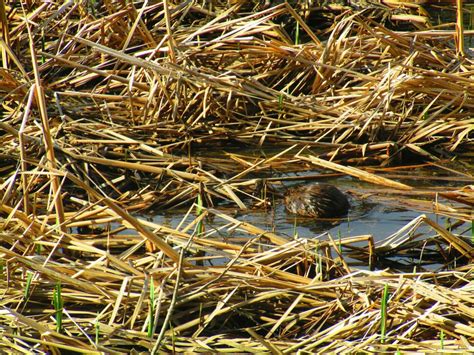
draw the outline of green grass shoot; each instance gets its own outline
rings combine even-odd
[[[28,299],[30,294],[32,281],[33,277],[34,274],[32,272],[28,271],[27,274],[27,278],[26,285],[24,293],[24,300],[26,300]]]
[[[383,343],[385,342],[386,333],[387,317],[387,308],[389,295],[388,288],[388,284],[385,284],[382,297],[381,306],[381,324],[380,328],[381,332],[381,338],[380,342]]]
[[[300,43],[300,27],[299,22],[296,22],[295,40],[295,45],[301,44]]]
[[[148,328],[147,337],[152,338],[154,331],[154,317],[155,309],[154,311],[155,297],[155,291],[153,279],[152,277],[150,280],[149,302],[149,317]]]
[[[53,292],[53,305],[55,310],[56,330],[57,332],[61,332],[62,330],[63,307],[63,306],[61,281],[58,281],[55,288]]]

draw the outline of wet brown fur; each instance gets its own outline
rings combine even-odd
[[[289,212],[303,216],[322,218],[330,218],[343,216],[348,212],[350,205],[346,196],[338,189],[335,186],[327,184],[312,184],[310,185],[303,185],[291,188],[286,191],[284,198],[286,208]]]

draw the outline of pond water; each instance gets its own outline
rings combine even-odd
[[[426,11],[430,14],[431,20],[431,24],[435,26],[441,25],[444,29],[446,24],[451,24],[450,28],[454,28],[456,22],[457,12],[455,5],[443,4],[438,5],[434,4],[430,6],[426,6]],[[463,5],[463,16],[464,30],[466,31],[474,29],[474,1],[470,0],[466,0]],[[474,47],[474,35],[465,35],[465,44],[468,48],[470,47]]]
[[[371,234],[375,241],[381,241],[424,213],[422,212],[378,203],[369,203],[350,197],[351,209],[347,217],[329,221],[294,216],[286,211],[285,206],[281,203],[274,208],[244,211],[225,208],[224,213],[229,214],[240,221],[249,223],[266,231],[270,231],[278,235],[285,236],[291,238],[296,234],[303,238],[318,238],[327,239],[327,232],[334,238],[340,238]],[[185,211],[164,211],[150,218],[153,222],[171,227],[176,227],[183,222]],[[217,219],[205,222],[207,230],[224,226],[227,221]],[[438,216],[432,213],[425,213],[430,218],[443,225],[447,224],[447,218],[443,216]],[[193,220],[196,215],[190,215],[183,225]]]
[[[387,199],[383,198],[384,187],[375,187],[382,195],[373,196],[374,185],[366,183],[347,177],[322,179],[322,182],[334,184],[348,195],[351,205],[351,209],[347,217],[330,221],[324,221],[308,218],[295,217],[287,212],[281,199],[276,199],[274,205],[264,209],[241,211],[234,205],[223,204],[214,207],[241,222],[246,222],[263,230],[272,232],[280,236],[286,236],[290,240],[296,235],[302,238],[325,240],[331,238],[336,241],[344,238],[370,234],[375,242],[382,242],[418,217],[423,214],[443,227],[450,228],[457,220],[433,213],[432,208],[425,208],[431,204],[426,204],[419,208],[408,208],[403,198],[394,193]],[[416,175],[422,179],[406,180],[401,181],[410,185],[424,190],[437,189],[450,189],[459,188],[469,183],[474,183],[474,179],[465,176],[460,178],[459,174],[449,174],[443,169],[428,167],[405,170],[405,175]],[[225,227],[228,221],[216,217],[205,220],[204,224],[207,237],[216,238],[236,244],[244,244],[250,236],[236,229]],[[196,218],[194,211],[183,221],[187,209],[164,211],[148,217],[156,223],[175,228],[181,224],[185,226]],[[423,224],[415,231],[425,239],[437,234],[427,225]],[[282,178],[300,176],[303,180],[308,174],[313,176],[321,171],[307,171],[298,173],[286,173]],[[470,230],[466,223],[460,223],[457,227],[452,229],[453,232],[468,234]],[[292,180],[284,182],[285,186],[305,182]],[[433,271],[442,266],[434,262],[429,269]],[[367,241],[353,244],[358,247],[367,247]],[[453,205],[448,201],[440,199],[439,201],[447,205]],[[356,261],[349,258],[348,262],[359,266]],[[401,257],[396,255],[395,260],[400,263]],[[413,261],[417,256],[411,256]],[[367,264],[360,267],[367,268]],[[407,261],[406,265],[412,264]]]

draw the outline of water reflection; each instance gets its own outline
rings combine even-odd
[[[369,234],[373,235],[375,241],[381,241],[423,213],[417,211],[409,210],[400,207],[386,206],[379,204],[351,199],[351,209],[347,217],[336,219],[315,219],[296,216],[289,214],[281,203],[277,203],[274,208],[253,210],[243,212],[236,209],[223,208],[225,214],[230,214],[240,221],[249,223],[266,231],[291,238],[296,234],[303,238],[310,238],[327,237],[326,233],[330,233],[334,237],[341,238]],[[152,217],[153,222],[174,228],[181,224],[186,225],[196,217],[191,214],[183,224],[184,211],[165,211]],[[206,230],[218,230],[228,222],[217,218],[205,220]],[[432,213],[427,215],[440,223],[444,223],[444,217],[438,217]],[[218,234],[224,237],[230,237],[220,230]]]

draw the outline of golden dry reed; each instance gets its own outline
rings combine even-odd
[[[454,24],[434,28],[421,4],[390,1],[380,3],[326,4],[310,1],[164,1],[123,2],[107,1],[0,1],[1,37],[0,99],[3,114],[0,123],[0,350],[12,353],[56,353],[71,351],[86,353],[163,352],[321,353],[360,352],[474,352],[473,248],[471,226],[474,197],[471,164],[474,94],[473,63],[467,48],[464,56],[458,28],[458,49],[453,44]],[[305,180],[348,175],[360,188],[350,191],[356,201],[368,200],[451,218],[449,226],[424,213],[387,237],[369,234],[338,238],[330,234],[290,236],[250,223],[235,211],[270,210],[281,183],[302,178],[285,173],[306,171]],[[147,217],[165,210],[175,211],[173,220]],[[420,180],[432,182],[429,187],[415,188]],[[459,156],[465,165],[450,164]]]

